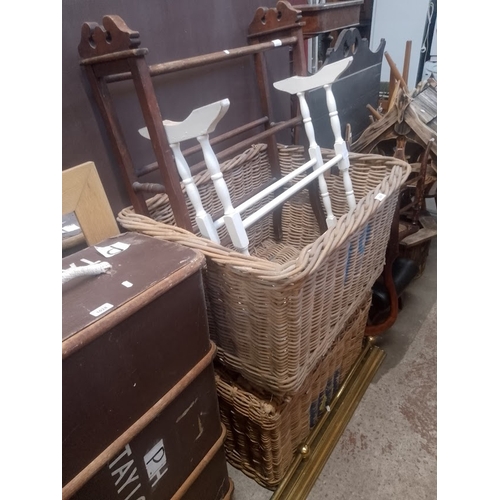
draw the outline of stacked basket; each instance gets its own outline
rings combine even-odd
[[[151,217],[135,214],[132,208],[124,209],[117,218],[125,229],[176,242],[202,251],[206,257],[205,285],[211,337],[218,347],[218,389],[221,414],[228,430],[226,452],[229,462],[270,489],[278,485],[297,448],[328,403],[360,353],[371,296],[371,288],[383,269],[387,242],[400,188],[411,171],[410,165],[397,159],[374,155],[350,154],[351,176],[357,203],[353,210],[348,210],[341,177],[333,174],[326,176],[333,211],[338,219],[336,226],[321,234],[306,191],[302,191],[284,204],[282,214],[283,239],[277,243],[274,238],[271,213],[248,230],[250,256],[241,254],[175,226],[173,214],[166,195],[157,195],[147,202]],[[240,199],[272,178],[266,145],[257,144],[221,166],[232,199]],[[206,172],[197,175],[195,181],[207,211],[214,214],[222,209],[209,176]],[[281,171],[285,174],[305,162],[304,149],[299,146],[279,146]],[[323,156],[327,160],[335,155],[334,151],[324,149]],[[194,228],[194,210],[186,197]],[[260,206],[270,200],[265,197]]]
[[[320,361],[317,367],[307,376],[298,393],[285,397],[279,397],[259,389],[238,376],[220,367],[216,371],[216,378],[221,418],[228,431],[225,444],[226,454],[229,462],[262,485],[271,489],[278,486],[294,457],[296,451],[308,436],[310,430],[327,409],[335,394],[362,350],[363,335],[371,298],[370,294],[336,339],[330,349]]]

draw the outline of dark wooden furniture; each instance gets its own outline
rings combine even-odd
[[[89,247],[62,260],[63,270],[74,264],[79,267],[85,262],[107,261],[112,267],[106,274],[89,277],[80,276],[62,285],[62,398],[63,414],[62,437],[62,499],[117,499],[146,497],[152,499],[174,498],[218,500],[230,498],[232,486],[228,477],[223,448],[225,430],[220,422],[212,361],[215,354],[215,346],[209,339],[205,300],[202,279],[203,255],[182,246],[134,233],[127,233],[103,241],[98,246],[109,250],[114,255],[105,258],[95,247]],[[130,245],[120,252],[119,244]]]
[[[255,57],[257,77],[264,116],[212,141],[212,145],[253,129],[264,126],[266,130],[251,139],[218,153],[218,160],[227,159],[254,142],[268,139],[277,131],[299,123],[301,119],[297,118],[285,124],[272,124],[269,86],[262,52],[276,48],[278,38],[281,45],[294,47],[297,64],[296,73],[301,74],[304,66],[301,24],[297,22],[297,12],[292,9],[282,9],[280,18],[281,24],[269,41],[195,57],[148,66],[145,57],[149,50],[138,47],[140,43],[139,33],[130,29],[119,16],[104,16],[101,27],[95,23],[85,23],[82,28],[82,36],[79,50],[82,65],[88,78],[128,188],[129,196],[136,212],[146,214],[145,193],[166,192],[173,207],[177,225],[186,229],[192,230],[172,156],[161,121],[168,116],[168,110],[160,112],[153,84],[153,77],[214,65],[245,56]],[[142,167],[134,168],[109,93],[108,84],[132,78],[134,83],[157,162]],[[162,186],[139,182],[139,178],[157,169],[161,172],[163,182]],[[266,11],[267,26],[275,26],[278,22],[278,13],[272,18],[272,11]],[[277,150],[271,147],[270,154],[276,156],[273,162],[278,176]],[[183,151],[186,157],[199,151],[200,147],[195,147],[190,151]],[[193,166],[193,174],[204,169],[202,164]],[[112,43],[108,43],[107,38],[111,38]],[[138,130],[143,124],[138,124]]]
[[[363,0],[342,0],[313,5],[305,3],[299,3],[293,2],[293,7],[301,12],[304,25],[303,29],[304,35],[307,38],[357,25],[359,23],[360,15],[363,4]]]

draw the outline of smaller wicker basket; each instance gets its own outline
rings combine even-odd
[[[228,462],[261,485],[269,489],[275,489],[280,483],[293,460],[296,452],[327,407],[362,351],[365,327],[371,302],[371,294],[366,294],[362,304],[349,319],[331,348],[307,377],[299,392],[290,397],[280,398],[260,390],[236,374],[216,364],[216,379],[221,419],[227,430],[225,449]]]

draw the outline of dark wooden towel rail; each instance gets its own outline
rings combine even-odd
[[[265,53],[282,46],[289,46],[291,74],[306,75],[307,69],[305,57],[303,28],[305,24],[301,10],[291,6],[288,1],[279,1],[275,8],[258,8],[249,26],[248,35],[249,45],[149,66],[146,61],[147,48],[140,48],[140,33],[131,29],[118,15],[103,16],[102,25],[94,22],[84,22],[81,31],[81,40],[78,48],[82,66],[90,83],[91,89],[102,117],[132,205],[137,213],[149,215],[145,194],[165,192],[169,197],[177,226],[193,231],[176,168],[162,122],[167,113],[160,111],[153,83],[153,77],[207,66],[246,56],[253,56],[261,107],[262,117],[211,139],[212,146],[252,130],[257,130],[255,134],[217,153],[218,160],[228,159],[257,141],[267,143],[272,176],[275,180],[281,178],[276,133],[290,128],[296,141],[298,127],[301,121],[298,107],[292,99],[292,118],[278,123],[274,122],[269,78],[266,67]],[[132,80],[149,134],[156,161],[144,166],[134,166],[109,90],[109,84],[125,80]],[[336,24],[331,9],[327,9],[332,31],[348,23],[357,24],[359,17],[360,0],[338,2],[344,5],[338,10],[343,13]],[[311,202],[321,230],[327,229],[317,193],[317,182],[311,185]],[[281,239],[281,207],[273,212],[274,231],[277,239]],[[140,178],[158,169],[162,184],[140,182]],[[205,168],[204,161],[191,166],[192,173],[196,174]],[[188,156],[201,151],[197,145],[185,150],[183,154]]]

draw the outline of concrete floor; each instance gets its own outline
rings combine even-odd
[[[375,500],[403,499],[408,500],[428,500],[437,498],[436,413],[437,383],[436,368],[437,306],[437,237],[432,242],[424,273],[406,289],[404,295],[404,307],[392,328],[380,336],[376,344],[386,352],[386,357],[309,495],[308,500],[330,499]],[[233,467],[229,466],[229,474],[235,485],[233,500],[269,500],[273,492],[263,488]],[[428,205],[431,215],[436,215],[434,207]]]

